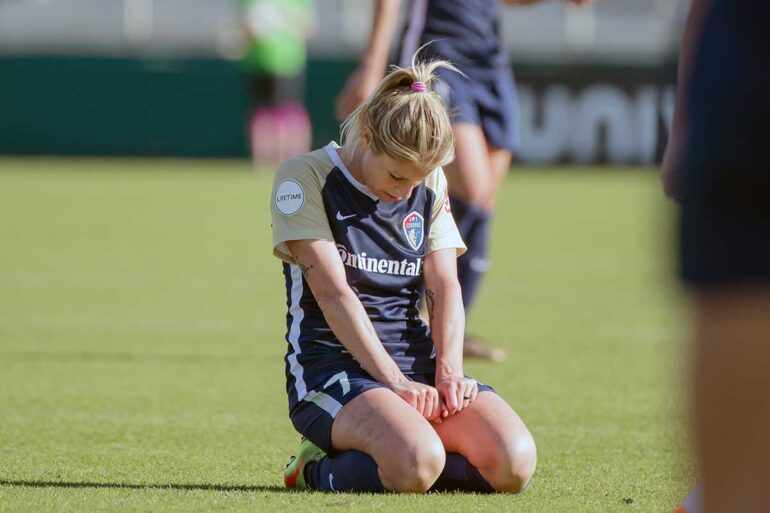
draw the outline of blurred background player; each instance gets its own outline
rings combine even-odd
[[[699,468],[703,513],[756,513],[770,511],[770,403],[767,392],[770,388],[770,102],[767,94],[770,89],[770,4],[763,0],[696,0],[692,5],[679,65],[679,93],[673,128],[663,166],[662,179],[666,193],[681,203],[679,226],[679,262],[681,278],[692,294],[694,311],[694,347],[693,400],[696,453]],[[688,513],[702,513],[696,507],[684,505]]]
[[[488,268],[489,231],[498,191],[510,167],[512,156],[518,145],[517,120],[517,102],[514,77],[500,37],[498,0],[412,0],[400,44],[399,59],[401,66],[420,46],[430,43],[421,53],[423,58],[449,60],[459,68],[466,76],[447,70],[439,71],[443,85],[438,86],[453,115],[456,159],[445,168],[449,185],[451,210],[468,250],[458,261],[458,272],[466,315],[472,306],[482,277]],[[401,0],[377,0],[368,47],[337,100],[337,117],[342,120],[358,105],[367,98],[384,74],[387,66],[391,41],[397,22]],[[464,356],[500,360],[506,356],[504,350],[489,347],[477,337],[465,334]],[[505,4],[532,4],[540,0],[507,0]],[[575,4],[587,4],[593,0],[568,0]]]
[[[291,156],[308,152],[311,146],[311,122],[304,105],[306,54],[306,41],[313,27],[312,16],[313,5],[311,0],[240,0],[247,43],[242,65],[249,77],[253,104],[248,123],[249,144],[254,165],[266,165],[275,164]]]

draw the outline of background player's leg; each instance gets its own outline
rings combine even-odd
[[[481,277],[488,267],[487,256],[487,244],[490,213],[484,209],[485,200],[489,194],[490,176],[490,163],[487,151],[487,144],[482,129],[478,125],[467,123],[456,123],[454,127],[455,139],[455,161],[445,167],[451,199],[451,208],[460,232],[468,248],[467,252],[458,259],[458,276],[462,288],[464,305],[467,312],[474,300]]]
[[[275,112],[275,133],[277,153],[279,162],[294,156],[306,153],[311,149],[312,138],[310,118],[304,105],[305,87],[305,73],[300,73],[294,76],[282,77],[277,80],[277,89],[276,93],[277,105]]]
[[[491,221],[497,198],[497,193],[508,172],[512,156],[511,152],[506,149],[500,149],[488,146],[486,158],[488,172],[485,182],[486,190],[482,192],[477,202],[460,207],[467,209],[475,209],[479,212],[474,216],[475,224],[463,236],[469,251],[458,259],[458,274],[461,278],[461,286],[466,282],[463,288],[463,297],[464,305],[467,312],[475,297],[482,277],[489,267],[488,256]]]
[[[466,203],[478,206],[482,205],[487,195],[489,186],[490,164],[487,149],[487,143],[482,128],[476,124],[464,122],[458,122],[454,124],[455,145],[455,160],[444,168],[447,178],[450,192],[453,197]]]
[[[441,440],[428,422],[402,399],[388,389],[376,388],[365,392],[346,404],[337,415],[332,426],[332,446],[341,453],[332,458],[327,457],[312,465],[308,472],[310,486],[317,489],[326,489],[330,481],[334,483],[334,489],[338,491],[347,490],[363,491],[357,482],[362,474],[367,482],[369,471],[374,465],[382,485],[387,490],[403,492],[425,492],[434,483],[444,466],[445,455]],[[359,456],[363,454],[371,457],[369,462]]]
[[[730,289],[721,288],[696,293],[695,318],[695,353],[694,390],[696,443],[700,459],[705,513],[756,513],[770,511],[770,489],[767,485],[767,478],[770,474],[770,317],[770,287],[765,285]]]
[[[253,164],[258,167],[277,163],[275,136],[277,95],[276,79],[273,75],[258,74],[250,78],[250,82],[252,98],[252,111],[248,125],[249,143]]]
[[[496,205],[498,192],[504,181],[510,169],[512,157],[512,152],[507,149],[496,148],[489,145],[488,150],[488,158],[490,165],[490,174],[489,185],[486,197],[484,201],[484,208],[490,213],[494,212]]]
[[[458,453],[465,457],[478,471],[495,491],[519,493],[526,487],[535,470],[537,458],[535,442],[522,420],[505,401],[493,392],[483,392],[478,395],[477,399],[460,413],[447,419],[442,424],[432,425],[440,437],[447,453]]]
[[[468,249],[458,260],[458,277],[462,291],[463,303],[467,314],[475,299],[481,279],[488,268],[488,243],[491,212],[487,207],[493,177],[492,166],[485,136],[481,127],[472,123],[459,122],[454,124],[455,144],[455,161],[444,168],[448,181],[452,212],[461,235]],[[496,348],[489,348],[476,337],[466,335],[463,354],[467,357],[476,357],[498,360],[505,358],[505,352]],[[495,152],[495,165],[499,167],[499,157]]]

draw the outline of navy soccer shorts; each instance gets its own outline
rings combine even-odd
[[[304,399],[290,406],[290,418],[296,430],[302,435],[329,454],[334,454],[331,437],[333,421],[341,409],[354,398],[369,390],[376,388],[387,388],[387,386],[375,380],[363,370],[357,371],[346,370],[335,373],[329,372],[328,379],[325,375],[320,379],[316,376],[311,376],[312,369],[305,369],[305,378],[322,384],[314,389],[310,389]],[[407,375],[408,379],[433,386],[435,374]],[[491,386],[478,383],[478,391],[495,391]]]
[[[689,82],[688,101],[688,127],[679,185],[682,206],[679,232],[681,277],[686,284],[698,287],[720,286],[747,281],[770,281],[770,96],[770,58],[766,51],[770,44],[770,32],[759,24],[748,23],[739,30],[726,21],[741,15],[739,3],[717,2],[704,28],[702,41]],[[742,15],[754,17],[748,7]],[[770,12],[765,3],[764,12]]]
[[[519,146],[518,120],[519,110],[513,71],[508,68],[474,69],[466,67],[462,69],[467,78],[449,70],[439,69],[437,73],[442,81],[434,88],[444,99],[455,123],[470,123],[481,127],[487,140],[491,146],[515,152]]]

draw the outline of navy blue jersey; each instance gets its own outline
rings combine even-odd
[[[329,327],[317,302],[285,244],[289,240],[326,240],[335,243],[346,272],[347,282],[360,300],[384,347],[405,374],[434,372],[433,347],[428,328],[419,316],[417,306],[423,288],[422,269],[425,257],[431,251],[448,248],[465,249],[449,210],[445,178],[441,169],[434,170],[412,193],[409,199],[390,203],[382,202],[364,185],[354,178],[339,158],[336,143],[330,143],[327,147],[287,161],[281,165],[275,177],[271,214],[272,218],[274,253],[282,260],[287,292],[287,364],[289,387],[295,389],[299,400],[318,383],[305,383],[304,370],[312,367],[315,375],[326,375],[326,372],[361,369]]]
[[[408,63],[416,50],[421,46],[429,42],[434,42],[427,47],[421,57],[428,60],[438,58],[449,60],[462,69],[471,68],[492,68],[506,65],[507,61],[499,35],[499,6],[497,0],[412,0],[401,45],[400,64]]]

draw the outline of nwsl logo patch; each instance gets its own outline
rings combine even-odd
[[[402,225],[407,240],[412,249],[417,250],[421,246],[424,239],[424,219],[422,215],[415,211],[413,211],[404,218]]]

